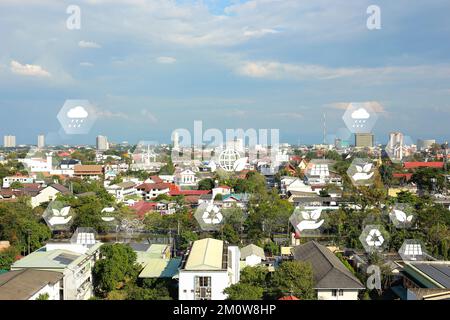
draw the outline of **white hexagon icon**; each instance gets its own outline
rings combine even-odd
[[[168,156],[168,154],[166,155],[161,147],[157,141],[147,141],[141,140],[136,146],[132,154],[132,164],[131,166],[132,170],[142,170],[150,172],[156,172],[160,170],[162,166],[164,166]]]
[[[374,183],[375,179],[376,171],[376,167],[371,159],[355,158],[350,166],[347,171],[347,174],[350,179],[355,187],[366,186],[370,186]]]
[[[289,220],[296,232],[300,237],[306,237],[317,236],[322,233],[322,227],[325,221],[322,208],[312,209],[304,207],[297,207],[294,211]]]
[[[213,162],[217,165],[223,170],[229,172],[238,172],[244,170],[248,162],[248,157],[243,156],[243,153],[231,148],[221,149],[217,154],[216,152],[217,156],[213,157]]]
[[[69,206],[60,201],[55,200],[50,203],[47,208],[44,212],[42,216],[49,228],[53,231],[66,231],[70,230],[74,220],[75,214],[74,210]]]
[[[59,112],[57,117],[65,133],[69,135],[88,134],[90,130],[96,121],[97,117],[95,110],[88,100],[66,100],[63,106]]]
[[[388,207],[390,219],[396,228],[405,229],[410,228],[413,226],[415,218],[415,211],[414,207],[408,204],[399,203],[392,206]]]
[[[422,241],[414,239],[406,239],[402,245],[398,252],[401,257],[403,261],[421,261],[425,260],[428,255],[425,246]]]
[[[382,225],[367,225],[362,232],[359,239],[367,253],[381,252],[386,248],[389,239],[389,235],[386,231]]]
[[[224,217],[219,206],[213,203],[202,203],[197,209],[194,215],[195,218],[199,224],[202,230],[207,231],[215,231],[220,229],[224,222]]]
[[[400,163],[413,155],[416,151],[416,147],[411,138],[412,137],[406,136],[399,132],[391,132],[389,140],[385,147],[385,151],[388,156],[393,163]]]
[[[377,112],[373,108],[371,102],[363,102],[361,103],[349,103],[345,112],[343,116],[343,119],[349,131],[353,133],[370,133],[375,125],[378,118]]]

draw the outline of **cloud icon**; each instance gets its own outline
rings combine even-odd
[[[80,119],[87,118],[89,115],[85,108],[81,106],[76,106],[68,111],[67,113],[67,117],[73,119],[71,118],[76,118]]]
[[[368,113],[366,109],[362,108],[360,108],[351,113],[351,118],[354,119],[368,119],[370,118],[370,114]]]

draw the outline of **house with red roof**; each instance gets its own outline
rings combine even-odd
[[[155,198],[162,194],[166,194],[168,195],[171,190],[172,188],[173,190],[173,184],[167,183],[144,183],[136,187],[137,190],[139,194],[141,194],[144,200],[150,200]]]
[[[435,168],[442,169],[444,166],[444,162],[404,162],[403,167],[406,169],[428,168]]]

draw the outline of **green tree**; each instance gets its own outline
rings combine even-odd
[[[275,296],[280,297],[287,294],[292,295],[304,300],[311,300],[316,298],[314,287],[313,271],[311,265],[308,263],[296,261],[288,261],[282,263],[280,267],[274,272],[272,279],[272,289]]]
[[[36,299],[37,300],[49,300],[49,294],[47,293],[42,293],[44,294],[40,294]]]
[[[232,285],[224,290],[224,293],[228,295],[227,300],[261,300],[263,296],[263,292],[264,292],[263,288],[246,283],[239,283]]]
[[[200,181],[199,181],[198,185],[198,189],[201,190],[211,190],[215,187],[215,183],[213,179],[209,178],[205,179],[204,179]]]
[[[110,292],[116,289],[120,289],[122,287],[128,282],[134,282],[141,268],[136,262],[137,257],[135,252],[128,245],[118,244],[104,244],[100,250],[102,259],[96,262],[93,271],[93,276],[95,292],[101,296],[105,296]]]

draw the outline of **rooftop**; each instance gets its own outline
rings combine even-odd
[[[224,245],[223,241],[210,238],[206,238],[201,240],[195,241],[192,247],[188,256],[186,264],[184,268],[186,270],[223,270],[223,255]]]
[[[63,278],[63,274],[59,272],[28,269],[23,269],[25,270],[11,271],[6,273],[0,274],[0,300],[27,300],[38,292],[48,284],[55,284]]]
[[[364,289],[364,287],[360,281],[347,269],[337,256],[333,254],[330,250],[314,241],[311,241],[303,245],[295,247],[293,252],[295,260],[303,261],[311,263],[313,269],[315,284],[315,288],[320,289]]]

